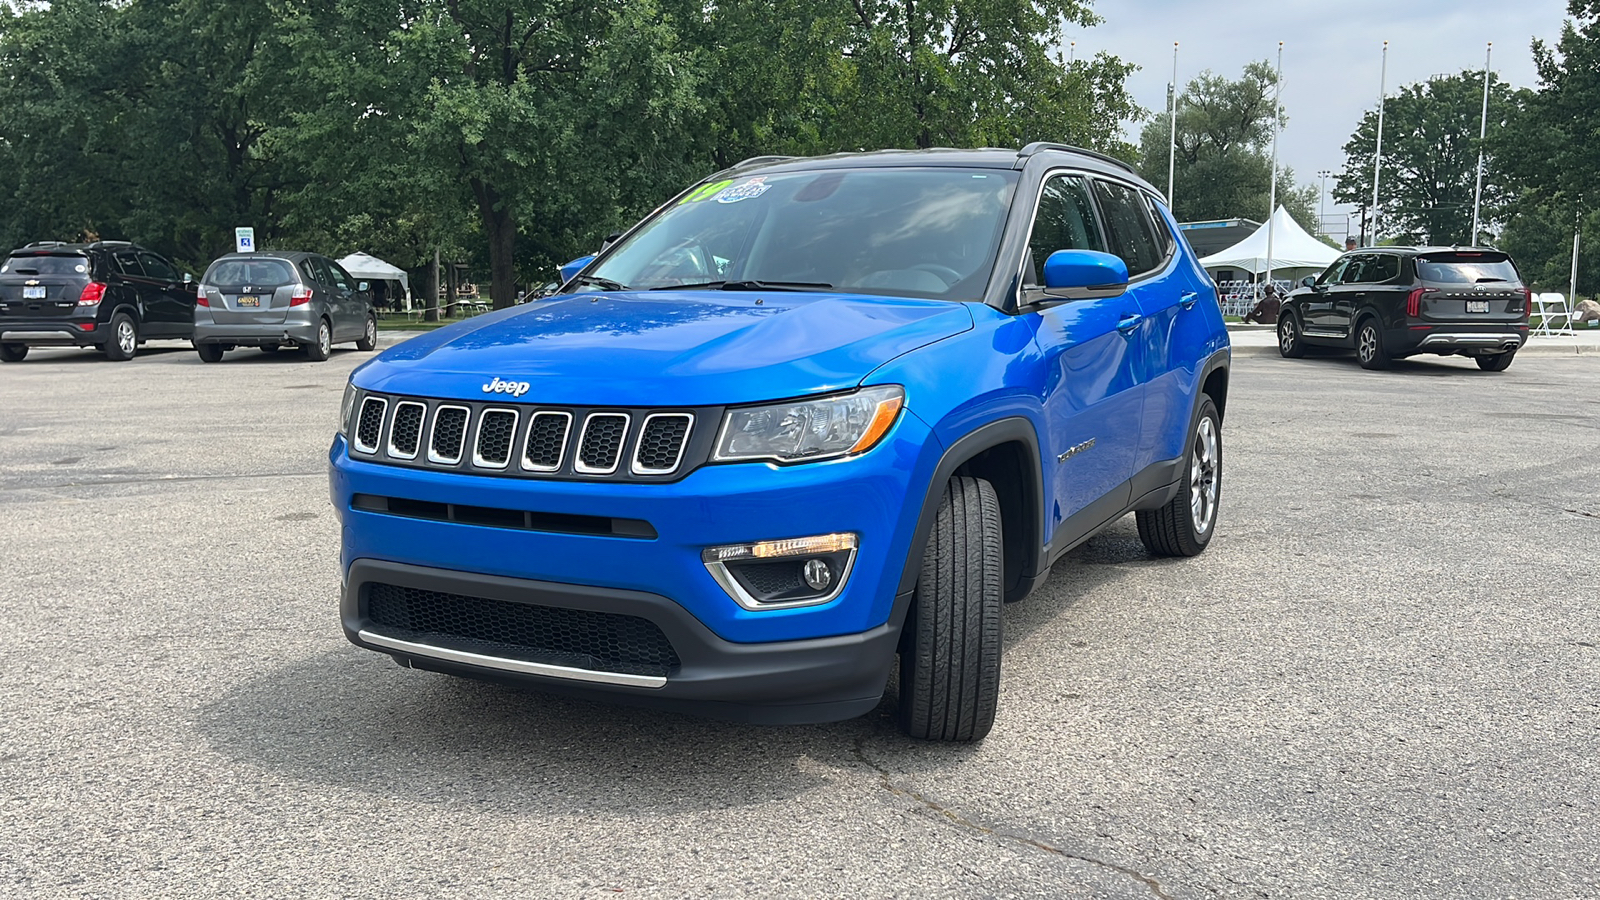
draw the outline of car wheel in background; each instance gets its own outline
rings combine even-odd
[[[18,362],[23,360],[27,356],[29,348],[27,344],[13,343],[0,344],[0,361],[9,362]]]
[[[1374,370],[1388,369],[1390,359],[1383,345],[1383,337],[1376,320],[1368,316],[1358,327],[1356,344],[1358,361],[1362,367]]]
[[[137,326],[133,319],[124,312],[113,315],[108,325],[109,336],[103,348],[107,358],[114,361],[124,361],[132,359],[136,355],[138,337]]]
[[[1285,358],[1301,358],[1304,354],[1304,345],[1294,315],[1285,311],[1280,317],[1277,325],[1278,337],[1278,346],[1281,356]]]
[[[1503,371],[1509,367],[1517,351],[1513,350],[1497,354],[1476,356],[1475,360],[1480,369],[1487,371]]]
[[[1002,531],[997,495],[988,480],[956,476],[946,487],[928,540],[900,656],[899,719],[902,730],[919,739],[968,742],[982,739],[991,730],[997,706],[1000,676],[1003,581]]]
[[[307,358],[314,361],[325,361],[330,357],[332,341],[331,334],[331,328],[326,318],[319,321],[317,337],[315,343],[304,345],[304,351]]]
[[[362,338],[357,341],[356,346],[359,351],[370,352],[376,349],[377,337],[377,325],[375,317],[368,316]]]
[[[219,362],[223,358],[224,350],[223,345],[212,343],[203,343],[194,345],[202,361],[209,363]]]
[[[1136,511],[1136,519],[1139,536],[1148,550],[1158,556],[1194,556],[1205,549],[1215,529],[1220,499],[1222,460],[1220,415],[1209,395],[1202,402],[1185,458],[1184,477],[1176,496],[1160,509]]]

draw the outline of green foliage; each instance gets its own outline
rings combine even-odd
[[[1265,222],[1270,214],[1275,73],[1268,63],[1260,61],[1247,64],[1240,78],[1234,81],[1207,71],[1188,83],[1178,103],[1176,139],[1173,151],[1174,210],[1185,222],[1240,217]],[[1157,113],[1141,132],[1139,159],[1141,172],[1148,181],[1164,190],[1167,186],[1171,121],[1168,113]],[[1276,200],[1310,233],[1318,229],[1313,212],[1316,196],[1314,187],[1297,188],[1291,168],[1279,166]]]
[[[1379,174],[1380,235],[1405,243],[1472,244],[1471,226],[1480,140],[1484,77],[1481,68],[1405,86],[1385,102],[1381,170]],[[1333,193],[1335,201],[1370,206],[1377,131],[1377,110],[1369,110],[1345,146],[1346,160]],[[1491,147],[1485,150],[1481,223],[1502,221],[1509,195],[1505,166]],[[1491,74],[1488,127],[1495,135],[1507,134],[1529,92],[1515,91]]]
[[[496,304],[510,303],[517,280],[537,282],[701,176],[750,156],[896,147],[1012,145],[1038,139],[1072,142],[1129,157],[1119,123],[1140,114],[1124,88],[1131,67],[1106,55],[1068,65],[1052,54],[1064,22],[1095,22],[1086,0],[442,0],[243,0],[221,5],[193,0],[56,0],[0,9],[0,243],[99,237],[139,240],[197,270],[232,245],[233,226],[253,224],[263,245],[313,248],[335,255],[364,249],[407,268],[423,265],[436,249],[489,275]]]

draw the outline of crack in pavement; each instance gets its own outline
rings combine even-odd
[[[1173,900],[1155,878],[1123,866],[1074,853],[1038,839],[988,826],[968,818],[914,790],[896,785],[887,770],[874,762],[865,754],[865,737],[855,741],[854,754],[861,763],[877,774],[881,786],[889,793],[914,802],[953,824],[980,834],[1014,842],[1060,857],[1089,864],[1122,874],[1141,883],[1159,900]]]

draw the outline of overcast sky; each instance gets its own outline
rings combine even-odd
[[[1520,88],[1538,85],[1529,45],[1535,36],[1552,44],[1558,40],[1567,5],[1565,0],[1421,0],[1351,0],[1313,4],[1298,0],[1233,0],[1225,3],[1176,0],[1099,0],[1092,6],[1105,22],[1091,29],[1069,28],[1066,35],[1080,57],[1104,50],[1140,67],[1128,81],[1136,103],[1152,111],[1166,108],[1166,83],[1171,79],[1173,43],[1179,41],[1178,80],[1182,85],[1205,69],[1235,79],[1250,60],[1275,62],[1278,41],[1284,41],[1282,102],[1289,121],[1280,138],[1280,161],[1292,167],[1300,184],[1316,184],[1316,171],[1343,167],[1343,148],[1365,111],[1375,108],[1379,90],[1382,41],[1389,40],[1387,83],[1391,97],[1398,86],[1483,66],[1486,43],[1494,42],[1492,66],[1497,76]],[[1182,181],[1174,204],[1182,219]]]

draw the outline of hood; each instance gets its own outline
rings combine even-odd
[[[470,319],[397,344],[359,371],[355,382],[365,389],[424,396],[484,399],[483,386],[497,378],[531,385],[519,402],[579,406],[711,406],[763,401],[852,388],[881,364],[917,348],[973,328],[971,315],[962,302],[815,293],[711,291],[566,294]]]

